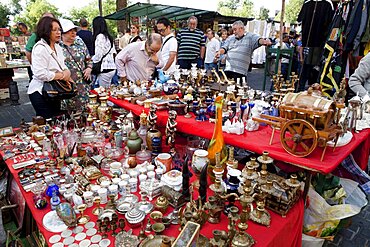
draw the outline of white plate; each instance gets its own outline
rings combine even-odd
[[[97,244],[91,244],[90,247],[99,247],[99,245]]]
[[[64,238],[66,238],[72,235],[72,231],[68,229],[64,231],[61,233],[61,236]]]
[[[54,247],[63,247],[64,246],[63,243],[59,242],[57,243],[55,243],[51,246]]]
[[[74,243],[68,246],[69,247],[78,247],[80,246],[76,243]]]
[[[104,239],[99,242],[99,246],[104,247],[108,247],[110,245],[111,241],[108,239]]]
[[[90,246],[91,242],[90,240],[86,239],[84,240],[79,243],[79,247],[86,247]]]
[[[52,244],[59,242],[61,239],[61,235],[53,235],[53,236],[49,238],[49,242]]]
[[[86,238],[86,234],[82,232],[80,233],[79,233],[75,236],[75,240],[77,241],[81,241],[85,239]]]
[[[64,239],[63,244],[66,245],[71,245],[73,242],[74,244],[75,238],[72,236],[69,237]]]
[[[62,232],[68,228],[58,216],[55,210],[53,211],[51,211],[44,215],[43,220],[43,225],[45,228],[47,230],[55,233]]]
[[[94,243],[99,243],[101,241],[102,237],[101,235],[96,235],[91,237],[91,242]]]
[[[73,229],[73,233],[77,234],[83,232],[84,230],[85,229],[81,226],[77,226],[77,227]]]
[[[96,225],[95,224],[94,222],[89,222],[85,224],[85,228],[88,229],[92,228]]]
[[[92,236],[96,234],[97,232],[98,231],[94,228],[90,228],[92,229],[88,229],[86,232],[87,237],[88,236]]]

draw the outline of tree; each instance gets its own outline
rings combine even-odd
[[[28,25],[30,31],[35,30],[35,28],[38,22],[41,17],[45,12],[49,12],[54,14],[57,17],[61,16],[60,12],[59,12],[57,7],[51,4],[46,0],[36,0],[32,1],[29,1],[25,11],[22,14],[15,17],[15,21],[21,21]]]
[[[303,5],[304,1],[305,0],[290,0],[286,6],[285,11],[284,22],[292,23],[296,23],[297,21],[298,15]],[[276,21],[280,21],[281,12],[277,14],[275,18]]]
[[[218,11],[223,15],[229,16],[250,17],[254,17],[255,15],[254,11],[253,10],[254,5],[252,1],[250,0],[223,0],[219,2],[218,7]]]
[[[80,18],[84,17],[85,18],[91,23],[95,17],[100,15],[99,12],[99,8],[95,1],[96,0],[92,1],[86,6],[79,8],[72,8],[68,14],[68,18],[69,18],[75,22],[78,22]],[[102,2],[103,12],[103,16],[106,15],[110,14],[116,11],[116,0],[103,0]],[[111,35],[114,36],[117,34],[117,26],[116,21],[110,20],[106,20],[107,22],[108,28]]]
[[[0,27],[2,27],[3,28],[8,26],[9,20],[9,16],[11,13],[11,12],[8,6],[4,4],[0,3]]]
[[[121,20],[117,21],[117,24],[118,32],[124,33],[126,28],[127,28],[127,20]],[[127,0],[116,0],[116,11],[118,11],[122,9],[127,7]]]
[[[265,8],[266,7],[261,7],[260,10],[258,19],[261,20],[267,20],[269,17],[269,9]]]
[[[23,9],[22,4],[21,6],[21,1],[17,0],[11,0],[10,9],[11,9],[11,13],[12,15],[16,15],[20,13]]]

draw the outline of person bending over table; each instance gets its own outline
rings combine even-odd
[[[362,58],[357,68],[353,74],[351,76],[348,83],[350,88],[353,92],[357,94],[358,93],[360,97],[363,97],[367,95],[370,96],[370,53],[369,53],[364,57]]]
[[[30,83],[27,93],[34,108],[37,116],[41,116],[45,118],[50,118],[58,115],[61,113],[60,108],[60,100],[47,101],[42,94],[43,85],[45,81],[62,80],[71,81],[71,74],[70,72],[64,63],[65,57],[64,57],[62,48],[58,44],[61,37],[61,24],[57,19],[50,17],[43,17],[37,24],[36,32],[37,36],[36,43],[32,51],[32,69],[34,76]]]
[[[221,54],[226,54],[226,61],[225,72],[228,78],[233,78],[236,82],[238,78],[247,77],[248,69],[250,64],[253,51],[262,45],[269,46],[271,45],[271,41],[268,39],[262,39],[259,35],[247,32],[245,33],[244,25],[242,21],[237,21],[232,24],[232,28],[234,32],[226,41],[224,45],[222,45],[220,49],[216,54],[215,58],[219,58]]]
[[[156,33],[151,33],[146,41],[141,41],[129,44],[121,51],[120,51],[116,57],[116,63],[118,75],[123,83],[128,80],[134,82],[138,80],[149,80],[156,67],[162,67],[159,59],[160,55],[160,51],[162,43],[162,39],[160,34]]]

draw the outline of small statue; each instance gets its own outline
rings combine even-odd
[[[346,90],[346,78],[344,77],[341,82],[340,85],[340,87],[338,91],[334,93],[333,99],[339,103],[344,103],[347,91]]]
[[[208,119],[206,115],[207,111],[205,107],[204,109],[203,105],[197,112],[196,110],[196,121],[207,121]]]
[[[150,107],[149,113],[147,119],[148,124],[149,128],[149,130],[151,129],[155,129],[155,127],[157,120],[156,110],[157,110],[156,106],[152,104]]]
[[[171,110],[170,112],[169,110],[169,117],[166,126],[165,135],[166,133],[166,144],[170,146],[170,153],[174,153],[175,151],[175,136],[177,123],[176,121],[177,115],[176,111]]]

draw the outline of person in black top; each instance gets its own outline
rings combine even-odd
[[[139,34],[140,34],[140,28],[138,24],[132,24],[131,27],[131,34],[132,38],[130,39],[129,43],[133,43],[135,42],[142,41],[142,39]]]
[[[84,42],[85,43],[87,47],[91,57],[95,54],[94,48],[93,45],[93,36],[91,31],[89,30],[88,29],[88,22],[85,18],[81,18],[79,23],[80,23],[81,30],[78,31],[77,34]]]

